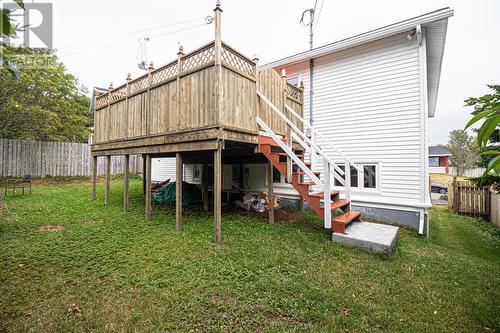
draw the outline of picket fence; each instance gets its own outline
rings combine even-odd
[[[92,172],[92,160],[90,152],[90,145],[85,143],[40,141],[5,139],[0,139],[0,177],[21,177],[24,175],[29,174],[35,177],[42,176],[90,176]],[[124,158],[121,156],[113,156],[111,159],[111,170],[112,174],[116,174],[123,173],[124,167]],[[130,156],[130,172],[135,173],[142,173],[142,157],[133,155],[135,156]],[[105,170],[105,162],[104,158],[98,158],[98,174],[104,174]]]

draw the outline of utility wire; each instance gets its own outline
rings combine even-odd
[[[316,21],[316,23],[315,23],[313,28],[313,32],[315,31],[317,26],[319,22],[320,17],[322,10],[324,2],[324,0],[322,0],[318,13]]]
[[[63,54],[58,56],[67,56],[80,54],[94,51],[109,48],[135,43],[137,43],[136,39],[133,41],[128,41],[100,47],[91,49],[69,53]],[[201,27],[201,26],[205,26],[208,24],[204,23],[202,24],[196,25],[189,27],[172,31],[160,34],[154,35],[148,38],[157,38],[162,36],[169,35],[180,32],[190,30]]]
[[[96,43],[98,42],[110,40],[127,36],[153,30],[157,30],[163,28],[192,22],[206,18],[204,17],[197,17],[199,18],[195,18],[188,20],[176,22],[170,24],[152,27],[147,29],[139,30],[132,32],[125,33],[111,36],[100,39],[83,42],[67,46],[60,48],[57,49],[60,50],[64,50],[90,44]]]

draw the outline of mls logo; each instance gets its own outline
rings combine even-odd
[[[35,48],[52,49],[53,43],[53,18],[52,3],[24,3],[24,10],[15,3],[5,3],[1,6],[12,13],[12,15],[16,20],[19,27],[21,27],[22,40],[25,47]],[[10,41],[6,38],[5,43],[9,44]]]

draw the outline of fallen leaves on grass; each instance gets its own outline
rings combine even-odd
[[[75,315],[79,316],[83,313],[82,312],[81,308],[77,305],[73,303],[73,304],[70,305],[67,312],[71,315]]]
[[[348,307],[344,307],[341,311],[342,315],[347,317],[348,316],[350,315],[350,309]]]
[[[64,229],[64,226],[58,225],[45,225],[47,226],[42,226],[38,229],[41,231],[59,231]]]

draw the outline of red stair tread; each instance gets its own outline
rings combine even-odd
[[[316,197],[322,197],[320,198],[324,197],[324,192],[312,192],[314,193],[310,193],[309,196]],[[331,193],[331,195],[334,195],[339,194],[339,191],[332,190]]]
[[[351,202],[348,200],[339,200],[337,201],[331,202],[331,208],[332,210],[340,208],[345,206],[349,204]],[[325,206],[321,206],[322,209]]]
[[[311,162],[309,162],[303,161],[303,162],[306,166],[310,166],[311,164]],[[294,162],[291,164],[296,165],[298,164]]]
[[[355,211],[350,211],[335,217],[333,220],[334,223],[347,224],[351,222],[353,220],[361,215],[361,212]]]
[[[313,182],[301,182],[303,183],[298,183],[298,185],[304,185],[313,186],[316,184]]]

